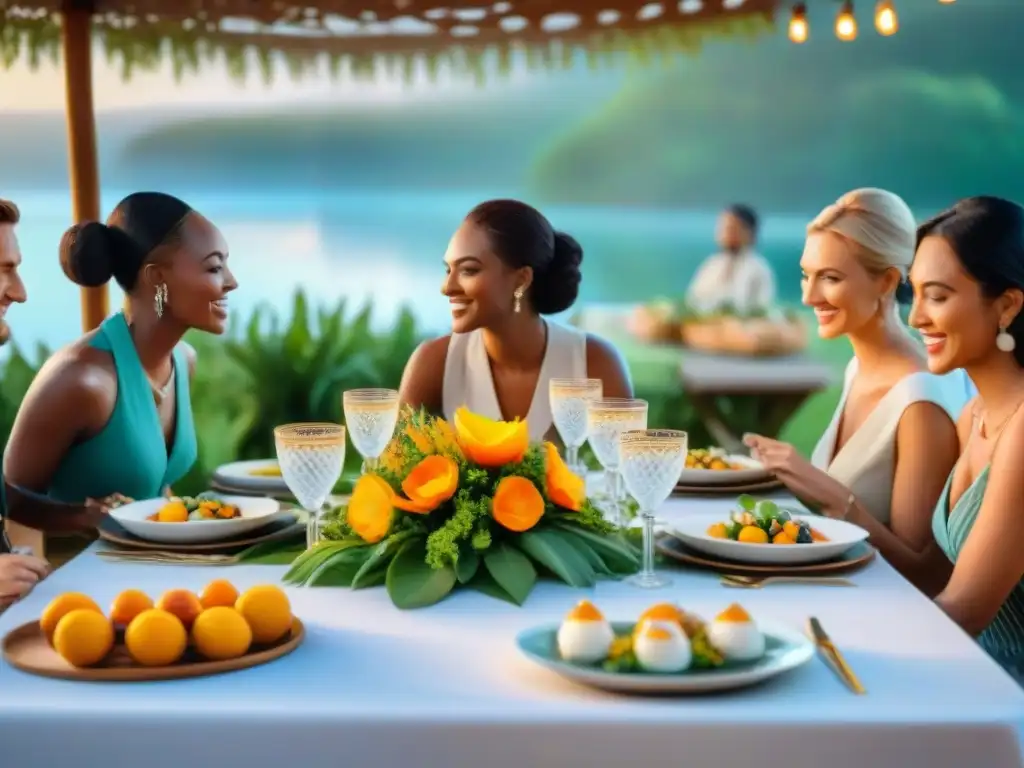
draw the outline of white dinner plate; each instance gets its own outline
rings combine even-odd
[[[219,467],[213,472],[213,480],[225,486],[243,491],[248,491],[272,494],[289,494],[290,492],[282,476],[263,476],[251,474],[255,470],[270,468],[280,468],[276,459],[253,460],[233,462]]]
[[[520,651],[529,660],[573,682],[608,691],[633,694],[676,695],[698,694],[737,689],[753,685],[790,671],[808,662],[815,655],[814,645],[803,635],[787,628],[757,623],[766,637],[766,654],[756,661],[740,663],[728,662],[718,669],[704,670],[692,670],[676,674],[607,672],[598,665],[584,665],[567,662],[561,659],[557,647],[558,624],[538,627],[521,632],[515,640]],[[633,623],[613,622],[616,634],[622,634],[631,630]]]
[[[729,521],[729,512],[716,512],[687,513],[673,520],[668,532],[694,550],[739,563],[778,565],[804,564],[827,561],[838,557],[854,546],[868,538],[869,534],[866,530],[847,522],[814,515],[793,515],[793,519],[807,522],[810,526],[828,537],[829,541],[804,544],[755,544],[711,537],[707,533],[708,528],[716,523]]]
[[[128,532],[144,540],[161,543],[194,544],[215,542],[259,529],[292,512],[277,501],[270,498],[218,495],[218,499],[239,508],[239,517],[230,519],[189,521],[182,523],[161,523],[147,519],[170,501],[166,497],[133,502],[111,510],[109,515]]]
[[[728,455],[721,458],[732,464],[739,465],[743,469],[727,470],[716,470],[696,468],[684,468],[680,475],[680,483],[686,485],[734,485],[745,484],[770,479],[772,475],[761,463],[751,457],[740,455]]]

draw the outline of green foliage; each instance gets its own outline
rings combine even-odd
[[[11,342],[9,346],[9,355],[0,373],[0,452],[5,448],[22,400],[38,370],[50,355],[49,349],[41,344],[36,347],[36,361],[34,365],[21,351],[15,343]]]

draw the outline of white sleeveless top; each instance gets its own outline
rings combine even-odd
[[[842,395],[831,422],[816,447],[812,457],[812,465],[825,471],[849,489],[871,515],[884,524],[890,524],[892,495],[895,478],[897,428],[905,410],[916,402],[930,402],[942,407],[954,422],[966,404],[976,393],[970,380],[961,369],[942,376],[924,372],[913,373],[900,380],[884,395],[862,424],[836,454],[835,449],[840,420],[857,367],[857,361],[855,357],[847,367]]]
[[[457,408],[464,406],[471,411],[492,419],[501,420],[502,416],[481,331],[475,330],[465,334],[452,334],[449,343],[443,382],[443,413],[450,422]],[[549,381],[554,378],[587,378],[587,341],[586,332],[545,320],[547,328],[547,344],[536,387],[527,416],[528,429],[531,441],[540,441],[546,438],[553,425],[549,396]]]

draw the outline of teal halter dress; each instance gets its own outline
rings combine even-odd
[[[1024,581],[1014,588],[992,622],[978,637],[978,644],[1009,673],[1019,684],[1024,685]],[[953,474],[948,479],[933,516],[932,528],[936,541],[949,560],[955,564],[959,554],[977,518],[987,486],[990,466],[986,467],[958,500],[953,508],[949,510],[949,492]]]
[[[181,347],[174,350],[176,420],[171,448],[167,448],[151,386],[140,361],[124,313],[116,313],[102,324],[90,345],[112,353],[117,375],[117,399],[109,421],[97,435],[70,448],[53,477],[48,493],[51,498],[76,505],[88,498],[100,499],[116,492],[138,500],[159,497],[167,485],[173,485],[189,471],[197,458],[197,443],[190,400],[188,361]]]

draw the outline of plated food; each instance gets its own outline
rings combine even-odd
[[[772,544],[776,545],[809,544],[829,541],[828,537],[815,528],[805,519],[796,518],[788,511],[770,500],[755,501],[751,496],[743,495],[737,499],[738,510],[732,512],[729,520],[714,523],[708,527],[707,532],[710,537],[754,544]]]
[[[59,594],[46,607],[37,621],[19,628],[4,638],[4,655],[17,667],[42,674],[89,679],[156,679],[248,667],[247,655],[261,656],[256,661],[274,658],[274,648],[301,639],[301,625],[293,616],[287,595],[277,585],[256,585],[240,593],[232,583],[220,578],[209,583],[199,595],[184,589],[171,589],[155,599],[134,587],[120,592],[105,613],[91,596],[75,592]],[[191,667],[181,675],[171,667]]]
[[[610,622],[594,604],[586,600],[577,603],[557,627],[542,627],[522,633],[517,641],[521,651],[530,659],[574,681],[610,690],[639,693],[694,693],[740,687],[771,677],[806,662],[813,654],[813,646],[799,634],[775,628],[763,628],[740,604],[729,605],[709,622],[671,602],[658,603],[648,608],[633,622]]]
[[[771,500],[759,500],[746,495],[738,497],[735,509],[726,514],[712,511],[688,514],[675,521],[669,533],[690,549],[736,563],[782,565],[821,563],[842,557],[846,552],[867,539],[869,535],[866,530],[847,522],[811,514],[803,510],[782,508]]]
[[[254,531],[276,522],[290,512],[273,498],[223,495],[205,493],[195,498],[160,498],[133,502],[110,511],[110,517],[128,532],[141,539],[154,542],[176,544],[216,542]]]
[[[730,454],[722,448],[712,447],[692,449],[687,454],[685,466],[680,475],[680,485],[734,485],[747,484],[771,479],[772,475],[760,462],[748,456]]]
[[[149,516],[149,520],[162,523],[181,523],[193,521],[234,519],[240,515],[239,506],[228,503],[213,492],[204,492],[195,497],[172,497],[156,512]]]

